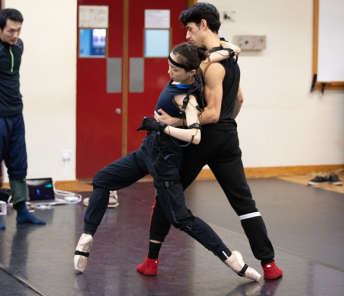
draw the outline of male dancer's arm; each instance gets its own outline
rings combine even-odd
[[[223,92],[222,83],[225,75],[225,71],[223,67],[220,63],[213,63],[209,65],[204,74],[204,80],[205,84],[204,89],[204,94],[207,105],[204,110],[199,119],[201,124],[217,123],[220,117]]]

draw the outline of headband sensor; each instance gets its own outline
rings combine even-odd
[[[169,55],[168,59],[171,63],[172,64],[177,67],[185,69],[186,71],[190,71],[187,66],[183,65],[179,63],[178,63],[172,59],[170,55]]]

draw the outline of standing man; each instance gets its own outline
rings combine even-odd
[[[274,249],[268,237],[264,221],[256,206],[246,179],[242,162],[236,123],[235,118],[240,111],[242,96],[239,90],[240,70],[233,58],[210,64],[204,74],[205,84],[204,92],[207,105],[200,119],[202,126],[202,142],[198,145],[190,145],[184,152],[184,162],[181,174],[181,180],[184,190],[192,183],[205,165],[209,166],[225,193],[229,202],[239,217],[243,228],[247,236],[254,255],[262,264],[265,279],[276,279],[282,276],[283,271],[276,266],[274,259]],[[221,24],[218,10],[211,4],[200,2],[181,13],[180,18],[187,31],[186,37],[189,42],[198,46],[205,46],[209,52],[218,50],[221,45],[218,33]],[[156,275],[158,266],[158,256],[161,245],[169,230],[170,225],[162,213],[160,204],[156,201],[151,220],[149,253],[146,260],[136,268],[141,273],[149,275]],[[180,123],[166,114],[163,110],[158,111],[162,115],[156,114],[156,119],[171,125],[179,125]]]
[[[26,182],[27,166],[27,157],[25,139],[25,129],[22,111],[23,107],[22,96],[20,92],[19,72],[23,50],[23,42],[19,37],[23,21],[23,16],[17,9],[4,9],[0,11],[0,164],[3,159],[8,170],[13,206],[17,212],[16,223],[45,224],[45,221],[38,219],[27,210],[25,201],[29,200],[28,189]],[[4,229],[5,225],[0,221],[0,229]]]

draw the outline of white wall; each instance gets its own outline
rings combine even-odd
[[[239,132],[245,167],[288,166],[334,164],[344,164],[344,91],[326,91],[323,97],[319,99],[319,92],[310,93],[312,77],[312,40],[313,0],[225,0],[208,0],[221,11],[236,11],[236,21],[232,23],[223,22],[221,34],[232,41],[232,35],[267,35],[267,49],[260,52],[243,52],[240,56],[239,61],[242,73],[241,85],[246,100],[238,118]],[[63,149],[69,149],[73,152],[69,170],[62,180],[75,180],[76,116],[76,30],[77,0],[5,0],[4,7],[15,7],[23,13],[25,20],[23,26],[22,37],[25,47],[21,72],[21,90],[23,95],[26,126],[29,164],[28,177],[32,178],[49,176],[56,178],[65,170],[61,155]]]
[[[21,78],[21,92],[23,96],[24,108],[24,117],[26,125],[26,138],[28,157],[28,178],[51,177],[55,179],[63,173],[65,168],[62,158],[62,149],[71,149],[71,158],[68,171],[61,180],[75,180],[76,120],[76,40],[77,0],[5,0],[2,8],[15,8],[21,11],[24,17],[21,37],[24,43],[24,52],[20,74]]]
[[[238,126],[245,167],[292,166],[307,165],[344,164],[344,91],[326,90],[324,96],[320,98],[318,92],[310,93],[312,78],[312,45],[313,23],[313,0],[281,0],[277,1],[265,0],[208,0],[215,5],[222,15],[224,11],[235,11],[235,23],[223,21],[220,34],[231,41],[233,35],[267,35],[267,50],[256,52],[241,52],[239,59],[241,71],[241,85],[245,99],[241,112],[238,117]]]

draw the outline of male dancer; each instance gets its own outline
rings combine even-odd
[[[242,162],[235,118],[240,109],[240,103],[236,106],[236,100],[241,98],[241,92],[238,97],[240,70],[234,59],[228,59],[217,63],[211,63],[204,74],[205,86],[204,91],[207,105],[200,119],[202,126],[202,142],[198,145],[190,145],[184,152],[184,162],[181,174],[181,180],[184,190],[192,183],[205,165],[209,166],[225,193],[231,205],[236,212],[240,219],[254,255],[262,264],[265,279],[276,279],[282,276],[283,271],[276,266],[274,259],[274,249],[267,235],[265,224],[260,213],[256,207],[246,180]],[[213,5],[203,2],[199,2],[181,13],[180,18],[187,31],[186,38],[189,42],[198,46],[205,46],[209,52],[216,50],[221,46],[218,31],[221,25],[219,13]],[[169,231],[170,224],[162,212],[161,206],[156,198],[151,220],[149,253],[144,262],[137,267],[138,272],[148,275],[156,275],[159,261],[158,256],[162,242]],[[181,125],[175,118],[171,118],[162,110],[158,111],[162,115],[156,114],[156,119],[172,125]]]
[[[16,223],[43,224],[46,222],[39,219],[27,211],[26,202],[29,198],[28,189],[26,182],[27,166],[27,156],[25,140],[25,126],[22,112],[23,108],[22,96],[20,92],[19,72],[23,50],[23,42],[19,37],[21,30],[23,19],[22,13],[15,9],[4,9],[0,11],[0,163],[4,159],[8,171],[14,209],[17,211]],[[5,225],[0,221],[0,229],[4,229]]]

